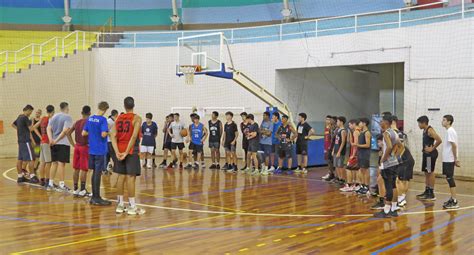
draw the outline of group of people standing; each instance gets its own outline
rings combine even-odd
[[[329,171],[322,179],[326,181],[340,185],[340,192],[355,192],[360,195],[368,195],[371,191],[370,175],[369,170],[371,159],[371,145],[372,135],[369,129],[370,120],[366,118],[354,119],[349,121],[348,128],[346,128],[346,117],[327,116],[325,132],[325,157],[328,163]],[[387,112],[383,114],[380,124],[382,132],[376,137],[378,148],[378,163],[373,165],[377,168],[377,181],[371,193],[379,198],[371,208],[379,211],[373,216],[385,218],[398,216],[397,211],[407,204],[407,194],[409,182],[413,177],[413,170],[415,161],[410,151],[406,145],[407,135],[397,128],[398,117]],[[429,124],[428,116],[422,116],[417,119],[419,128],[423,130],[422,170],[425,174],[426,187],[424,192],[416,197],[422,200],[432,201],[436,199],[434,191],[435,176],[434,172],[438,154],[437,149],[443,141]],[[446,136],[443,148],[443,171],[450,188],[451,198],[442,205],[444,209],[454,209],[459,207],[456,197],[455,182],[453,177],[455,166],[460,167],[458,156],[458,141],[457,134],[452,126],[454,119],[452,115],[444,115],[442,121],[442,126],[446,128]]]

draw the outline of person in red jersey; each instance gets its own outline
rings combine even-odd
[[[135,199],[135,189],[136,177],[141,175],[141,170],[139,154],[139,136],[142,118],[133,112],[135,105],[133,97],[126,97],[124,100],[124,107],[126,112],[120,115],[116,120],[115,125],[111,131],[112,144],[116,155],[112,154],[115,166],[113,171],[118,174],[117,186],[118,202],[116,209],[116,213],[123,213],[126,211],[128,215],[140,215],[145,213],[144,209],[137,207]],[[124,188],[126,182],[129,202],[129,207],[125,210],[124,201]]]

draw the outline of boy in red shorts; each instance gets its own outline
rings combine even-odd
[[[76,121],[70,131],[71,135],[74,131],[75,135],[75,140],[73,162],[74,173],[73,177],[74,189],[73,195],[79,197],[89,196],[90,194],[86,189],[86,183],[88,168],[89,154],[89,150],[88,139],[82,135],[82,132],[86,123],[88,119],[91,114],[91,107],[87,106],[83,106],[81,114],[82,114],[82,119]],[[80,190],[78,185],[79,175],[81,181]]]

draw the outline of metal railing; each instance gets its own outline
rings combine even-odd
[[[363,13],[352,15],[324,18],[298,22],[281,24],[229,29],[198,30],[180,31],[130,32],[106,32],[98,33],[97,38],[105,38],[100,35],[106,35],[110,34],[121,35],[128,40],[117,42],[96,41],[97,47],[101,44],[114,45],[128,45],[133,47],[150,45],[165,46],[176,46],[178,37],[215,32],[224,32],[230,44],[235,43],[251,41],[268,41],[292,39],[298,36],[307,35],[316,37],[321,36],[340,33],[355,33],[372,30],[379,28],[399,28],[426,21],[447,18],[454,18],[465,19],[465,13],[474,12],[474,9],[466,9],[464,0],[460,6],[448,7],[440,7],[445,3],[440,1],[432,3],[396,9],[374,12]],[[445,13],[438,14],[434,12],[429,16],[417,15],[408,16],[413,13],[424,13],[421,11],[413,11],[417,9],[426,9],[426,7],[433,7],[429,10],[446,10]],[[152,41],[143,39],[143,36],[150,36],[154,37]],[[250,36],[238,36],[246,33]],[[433,8],[437,6],[441,8]]]
[[[52,59],[45,59],[48,57],[65,57],[66,54],[74,50],[85,49],[87,37],[85,31],[77,31],[70,33],[64,37],[54,37],[40,44],[36,43],[32,43],[16,51],[6,51],[0,52],[0,73],[18,72],[20,68],[26,64],[31,65],[37,64],[41,65],[46,60],[50,61]]]

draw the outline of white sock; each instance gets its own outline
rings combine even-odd
[[[140,165],[143,166],[144,164],[144,160],[140,160]]]
[[[124,202],[123,195],[118,195],[117,197],[118,203],[120,206],[124,206]]]
[[[18,174],[18,178],[19,178],[23,177],[23,174]]]
[[[398,208],[397,203],[398,202],[392,202],[391,209],[393,211],[394,211]]]
[[[404,200],[405,200],[406,196],[406,194],[402,194],[401,196],[398,196],[398,201],[400,202]]]
[[[135,198],[134,197],[130,197],[129,199],[130,207],[135,208],[133,207],[137,207],[136,206]]]
[[[30,178],[32,178],[36,176],[34,175],[36,174],[32,173],[30,174]]]
[[[387,214],[390,212],[391,206],[386,204],[385,204],[384,208],[384,212]]]
[[[64,187],[65,186],[65,182],[64,181],[60,181],[59,184],[60,187]]]
[[[51,179],[49,181],[49,186],[53,186],[54,185],[54,181],[55,180]]]

